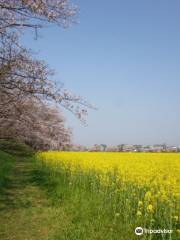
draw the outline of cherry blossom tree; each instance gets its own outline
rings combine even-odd
[[[0,0],[0,123],[1,127],[0,132],[0,137],[10,136],[19,138],[30,145],[34,144],[38,149],[41,146],[49,148],[57,148],[69,141],[70,137],[70,132],[66,129],[62,115],[56,108],[52,107],[53,103],[67,109],[77,116],[80,120],[84,121],[84,117],[87,113],[87,108],[93,107],[80,96],[74,94],[63,88],[63,85],[58,85],[53,79],[53,72],[43,60],[36,59],[32,51],[21,45],[20,40],[24,30],[30,28],[34,29],[36,38],[38,35],[38,29],[45,27],[49,24],[55,24],[59,26],[67,27],[74,22],[77,14],[77,8],[67,0]]]
[[[33,28],[36,30],[48,24],[53,23],[62,26],[66,26],[73,22],[76,15],[77,9],[67,0],[0,0],[0,81],[1,103],[3,105],[24,97],[24,95],[31,95],[41,99],[45,99],[49,101],[54,101],[75,114],[78,118],[82,119],[82,116],[87,114],[86,107],[93,107],[81,97],[72,93],[61,87],[58,88],[56,83],[52,79],[53,72],[44,61],[34,59],[32,52],[21,46],[19,39],[25,28]]]
[[[33,148],[37,150],[60,149],[67,149],[71,144],[71,130],[65,127],[65,120],[62,114],[58,108],[48,106],[43,103],[41,103],[35,99],[29,98],[25,98],[27,99],[17,105],[15,109],[13,105],[10,105],[9,112],[6,117],[6,120],[0,117],[0,138],[7,139],[15,139],[25,143],[29,145]]]

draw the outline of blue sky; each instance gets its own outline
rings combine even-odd
[[[98,107],[97,111],[90,110],[87,119],[88,126],[84,127],[76,118],[65,110],[65,114],[69,126],[74,130],[73,142],[90,146],[95,143],[118,144],[122,143],[143,144],[163,143],[180,145],[180,30],[180,0],[174,0],[135,0],[113,0],[109,1],[101,0],[75,0],[80,9],[78,19],[79,23],[67,29],[63,29],[53,26],[40,31],[41,37],[36,41],[28,34],[24,36],[24,44],[39,52],[38,57],[46,60],[51,67],[55,69],[56,74],[55,79],[64,83],[65,87],[83,96]]]

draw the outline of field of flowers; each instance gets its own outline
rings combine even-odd
[[[144,239],[177,239],[180,231],[179,220],[179,215],[180,211],[179,207],[180,193],[179,185],[180,167],[180,154],[162,153],[124,153],[60,152],[44,152],[38,154],[38,161],[42,169],[48,173],[49,181],[54,183],[54,189],[57,202],[61,202],[72,203],[67,208],[71,210],[73,226],[77,226],[70,232],[78,238],[68,238],[71,239],[138,239],[133,230],[139,226],[148,229],[164,229],[173,230],[172,234],[148,234],[141,236]]]

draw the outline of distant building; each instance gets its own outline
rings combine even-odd
[[[124,152],[128,152],[135,151],[136,150],[134,145],[126,144],[124,144],[122,148],[123,153]]]
[[[108,146],[107,149],[108,152],[118,152],[118,147],[116,146]]]
[[[178,152],[178,147],[176,146],[167,146],[167,147],[166,151],[169,152]]]

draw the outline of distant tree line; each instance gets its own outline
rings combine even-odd
[[[172,145],[161,144],[147,145],[141,145],[137,144],[133,145],[129,144],[122,144],[111,146],[113,145],[99,144],[94,144],[93,146],[89,147],[81,145],[72,145],[70,148],[70,150],[75,151],[81,151],[100,152],[180,152],[180,146]]]
[[[74,114],[82,121],[84,121],[84,117],[87,113],[87,108],[92,106],[79,96],[71,93],[56,83],[53,79],[53,72],[43,60],[36,59],[32,51],[28,49],[21,44],[21,37],[25,29],[34,29],[34,37],[38,37],[38,29],[45,27],[49,24],[56,24],[59,26],[65,27],[74,22],[77,14],[77,7],[73,6],[68,0],[0,0],[0,138],[10,138],[20,140],[36,149],[62,149],[70,144],[71,135],[71,131],[65,127],[65,120],[62,113],[59,109],[59,106],[69,110]]]

